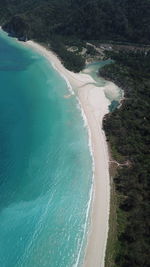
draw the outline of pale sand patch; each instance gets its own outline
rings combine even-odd
[[[105,97],[104,92],[102,88],[94,87],[88,85],[81,88],[78,93],[83,108],[88,121],[88,124],[91,131],[91,138],[95,165],[94,176],[94,191],[93,200],[91,221],[91,225],[89,234],[88,239],[88,244],[87,246],[84,267],[100,267],[104,266],[104,261],[106,246],[108,230],[109,208],[110,195],[109,174],[108,153],[105,135],[104,131],[102,129],[102,122],[103,116],[108,112],[108,108],[109,101],[106,101],[104,106],[102,103]]]
[[[102,128],[102,120],[105,114],[108,113],[108,106],[110,103],[105,96],[104,91],[105,87],[101,87],[99,88],[94,85],[94,81],[92,77],[87,74],[78,73],[78,74],[71,72],[64,68],[64,67],[58,58],[54,53],[50,51],[38,44],[29,40],[26,44],[31,47],[35,49],[47,58],[62,76],[67,80],[68,86],[71,85],[70,89],[71,91],[71,86],[77,94],[81,105],[85,113],[90,131],[94,161],[95,168],[94,173],[94,188],[92,205],[91,212],[91,221],[90,230],[88,236],[88,241],[85,258],[83,266],[88,267],[104,267],[104,262],[106,246],[108,231],[109,209],[110,194],[109,171],[109,159],[106,140],[105,134]]]
[[[70,94],[68,95],[64,95],[64,99],[65,97],[66,99],[71,97],[73,95]]]

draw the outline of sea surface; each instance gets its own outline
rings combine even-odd
[[[68,88],[66,82],[44,57],[40,55],[35,51],[18,42],[14,39],[8,37],[6,33],[0,30],[0,267],[65,267],[80,266],[83,257],[86,240],[87,224],[87,210],[91,193],[92,177],[92,159],[88,143],[88,133],[86,128],[75,96],[68,98],[64,97],[69,94]]]

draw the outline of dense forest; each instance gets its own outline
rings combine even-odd
[[[56,51],[62,60],[66,63],[68,68],[72,70],[78,71],[82,69],[85,61],[75,53],[67,51],[65,47],[66,43],[73,39],[83,41],[87,40],[110,41],[128,42],[144,44],[150,44],[150,0],[79,0],[2,0],[0,2],[0,22],[5,30],[23,40],[27,38],[50,45],[53,40],[57,45]],[[55,49],[55,44],[51,48]],[[70,62],[72,63],[70,67]]]
[[[125,165],[118,168],[116,176],[114,178],[117,195],[117,243],[115,246],[114,265],[110,266],[127,267],[146,267],[150,266],[149,248],[150,225],[149,218],[149,194],[150,188],[149,175],[150,171],[149,140],[150,133],[149,116],[150,90],[150,52],[140,51],[119,52],[107,51],[106,56],[113,59],[115,62],[100,69],[100,75],[107,79],[113,81],[125,90],[125,98],[122,102],[122,106],[106,116],[103,122],[104,129],[106,133],[108,142],[110,143],[113,158],[119,163]],[[78,53],[66,50],[66,46],[75,44],[79,47],[88,41],[111,42],[131,43],[145,45],[150,44],[150,0],[0,0],[0,23],[6,31],[22,40],[32,39],[49,47],[58,54],[66,68],[78,72],[84,67],[85,59]]]
[[[121,53],[108,52],[107,56],[112,58],[115,62],[100,69],[100,75],[114,82],[123,88],[125,92],[125,98],[120,109],[117,109],[106,116],[103,122],[104,129],[106,133],[107,139],[110,144],[113,158],[118,162],[125,165],[118,169],[114,179],[117,195],[117,216],[118,220],[117,231],[117,244],[113,244],[116,248],[115,255],[115,266],[124,267],[132,266],[133,267],[146,267],[150,266],[149,248],[150,224],[149,218],[150,212],[150,205],[149,201],[150,189],[150,182],[149,178],[150,168],[150,156],[149,151],[150,137],[149,110],[150,98],[150,52],[119,52]]]
[[[81,0],[10,0],[0,0],[0,11],[1,23],[5,22],[17,15],[28,25],[28,33],[31,38],[37,38],[44,39],[50,38],[52,34],[69,35],[74,35],[79,38],[89,40],[95,39],[100,40],[119,40],[143,43],[148,43],[150,40],[149,32],[150,32],[150,0]]]

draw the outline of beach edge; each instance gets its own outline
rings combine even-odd
[[[103,267],[105,264],[105,255],[108,235],[109,223],[110,197],[110,187],[109,164],[109,157],[108,150],[105,133],[102,128],[102,123],[104,115],[109,112],[108,107],[110,103],[106,97],[104,92],[105,88],[101,86],[101,90],[94,84],[95,82],[91,76],[87,74],[78,73],[74,73],[65,69],[58,57],[50,50],[48,50],[43,46],[33,41],[28,41],[23,44],[29,47],[35,49],[39,53],[43,55],[67,82],[68,88],[72,94],[76,93],[78,100],[86,118],[89,131],[90,135],[92,150],[92,154],[94,159],[94,165],[93,194],[91,203],[90,208],[90,224],[89,231],[87,234],[87,243],[85,251],[85,256],[83,261],[82,266],[87,267]],[[78,267],[78,264],[74,265]]]

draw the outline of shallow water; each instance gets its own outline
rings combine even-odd
[[[108,81],[107,81],[103,78],[99,76],[99,69],[106,65],[111,63],[113,61],[111,60],[104,60],[106,61],[94,62],[96,63],[87,64],[83,72],[84,73],[90,74],[94,80],[96,85],[100,88],[99,89],[104,86],[107,85]],[[112,90],[110,87],[106,87],[104,91],[105,95],[110,102],[109,109],[110,112],[117,108],[120,104],[120,100],[122,99],[124,94],[122,89],[117,86],[115,86]]]
[[[65,81],[52,67],[46,59],[31,49],[27,48],[0,31],[0,153],[0,266],[3,267],[59,267],[72,267],[76,262],[82,242],[84,234],[86,221],[86,213],[92,180],[92,161],[88,145],[88,136],[87,129],[83,127],[83,121],[80,111],[77,107],[77,101],[75,97],[65,98],[64,95],[68,94],[68,89]],[[84,252],[83,248],[80,257],[80,263]]]

